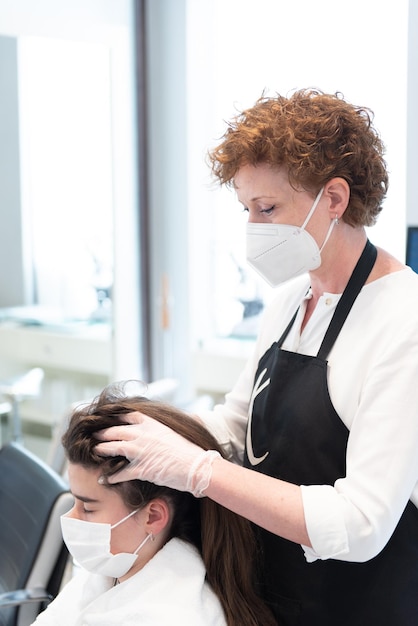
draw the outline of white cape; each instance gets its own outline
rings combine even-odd
[[[166,544],[141,570],[121,584],[113,587],[113,579],[81,570],[63,589],[57,597],[35,621],[35,626],[227,626],[224,614],[218,599],[205,580],[205,569],[201,558],[194,546],[174,538]]]

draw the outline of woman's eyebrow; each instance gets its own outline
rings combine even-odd
[[[78,495],[72,492],[72,494],[76,499],[86,503],[96,503],[100,501],[98,499],[90,498],[86,496],[84,496]]]
[[[270,200],[275,199],[276,196],[272,196],[266,195],[262,194],[264,195],[256,196],[250,199],[253,202],[260,200]]]

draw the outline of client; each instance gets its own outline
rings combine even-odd
[[[36,626],[116,625],[133,626],[274,626],[276,622],[255,591],[256,544],[249,522],[207,498],[196,498],[189,493],[137,480],[110,485],[106,479],[129,463],[125,457],[102,457],[97,454],[95,433],[102,429],[125,422],[123,417],[132,412],[144,412],[200,447],[222,455],[222,450],[213,437],[200,423],[176,408],[141,396],[126,396],[123,385],[109,385],[93,403],[79,407],[72,413],[63,441],[68,460],[68,478],[76,504],[61,520],[64,540],[72,556],[80,569],[49,606],[35,619]]]

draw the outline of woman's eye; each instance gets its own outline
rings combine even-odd
[[[271,207],[266,209],[262,209],[261,208],[260,213],[264,214],[268,216],[271,215],[275,208],[274,206]]]

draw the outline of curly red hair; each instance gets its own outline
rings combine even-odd
[[[289,98],[279,95],[273,97],[261,96],[252,107],[243,111],[230,121],[220,144],[208,153],[211,170],[221,184],[233,186],[234,176],[243,165],[257,165],[263,163],[276,167],[286,167],[290,183],[296,188],[302,188],[315,195],[326,182],[335,177],[340,177],[346,180],[350,187],[350,201],[342,219],[352,226],[370,226],[375,223],[388,189],[388,175],[384,158],[385,148],[378,133],[373,126],[373,113],[370,109],[353,105],[345,101],[340,93],[328,94],[316,89],[305,89],[294,92]]]

